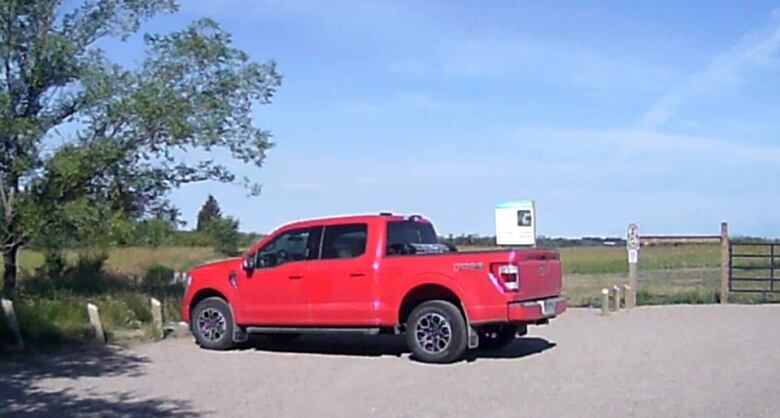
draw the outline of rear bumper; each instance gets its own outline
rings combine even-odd
[[[507,317],[510,322],[533,322],[541,320],[553,318],[561,314],[567,309],[568,305],[567,300],[563,297],[555,297],[529,301],[510,302],[507,307]]]

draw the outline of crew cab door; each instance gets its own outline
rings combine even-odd
[[[316,325],[346,325],[357,326],[374,324],[376,318],[374,306],[375,273],[372,267],[373,259],[368,250],[368,225],[364,223],[325,225],[323,235],[320,261],[312,262],[307,283],[312,321]]]
[[[306,290],[306,281],[309,276],[311,260],[317,259],[322,230],[321,226],[291,230],[280,233],[277,237],[259,249],[255,255],[255,269],[244,273],[239,287],[241,294],[241,304],[247,324],[241,325],[306,325],[311,321]]]

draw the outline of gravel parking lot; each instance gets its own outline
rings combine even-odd
[[[0,360],[0,416],[268,416],[460,416],[607,417],[618,416],[777,417],[780,413],[780,308],[776,306],[696,306],[646,307],[604,318],[594,310],[574,309],[548,326],[532,328],[530,334],[501,352],[475,352],[468,361],[442,366],[420,364],[409,359],[402,340],[397,337],[303,337],[295,343],[274,346],[259,343],[252,348],[229,352],[211,352],[198,349],[190,339],[177,339],[125,349],[83,350],[61,354]]]

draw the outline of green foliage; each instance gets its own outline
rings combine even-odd
[[[0,243],[7,256],[15,258],[17,248],[28,242],[63,249],[73,242],[92,246],[119,244],[132,240],[132,219],[160,219],[167,192],[183,184],[205,180],[237,182],[231,170],[209,158],[193,159],[190,151],[224,149],[241,162],[260,167],[272,143],[270,133],[252,125],[253,103],[269,104],[282,80],[273,62],[255,63],[247,54],[233,46],[231,38],[214,20],[200,19],[177,33],[145,35],[146,55],[137,66],[129,70],[110,62],[98,45],[105,37],[125,38],[136,32],[144,21],[158,14],[177,10],[174,0],[88,0],[76,5],[60,1],[0,0],[0,192]],[[5,290],[14,288],[16,269],[10,269],[5,276]],[[159,225],[151,225],[154,242],[165,241]],[[256,192],[260,189],[245,179],[238,181]]]
[[[238,245],[239,243],[238,220],[230,217],[220,219],[214,219],[207,223],[205,232],[211,237],[215,250],[223,254],[230,256],[238,255],[239,251]]]
[[[172,237],[176,231],[171,223],[160,219],[149,219],[141,222],[135,227],[135,239],[132,243],[143,246],[158,247],[172,243]]]
[[[25,279],[15,296],[15,309],[25,341],[32,345],[45,347],[57,345],[71,341],[85,341],[91,334],[86,312],[86,303],[92,303],[98,306],[105,331],[110,337],[116,330],[143,329],[148,336],[155,333],[150,329],[152,319],[149,296],[155,296],[163,302],[164,321],[180,321],[179,308],[183,291],[182,285],[171,283],[173,270],[160,266],[150,267],[139,282],[130,277],[112,276],[101,270],[96,271],[105,261],[105,257],[98,254],[81,256],[75,265],[65,268],[65,277],[51,278],[41,274]],[[4,322],[0,320],[0,352],[13,341]]]
[[[82,303],[76,298],[65,295],[58,295],[46,298],[22,296],[15,299],[15,308],[19,324],[24,340],[29,344],[55,345],[70,340],[82,340],[89,337],[91,331],[88,323],[86,309],[86,302]]]
[[[177,297],[183,294],[184,289],[181,283],[173,283],[172,280],[174,276],[174,270],[168,267],[160,265],[155,265],[148,268],[143,275],[141,283],[141,289],[146,293],[154,296],[160,299],[164,299],[168,297]]]
[[[213,195],[209,195],[206,201],[200,210],[197,216],[197,222],[196,231],[204,231],[212,221],[222,219],[222,214],[218,203],[216,199]]]
[[[66,261],[64,255],[60,250],[48,248],[44,253],[44,263],[43,267],[45,275],[49,277],[60,277],[64,273],[66,266]]]

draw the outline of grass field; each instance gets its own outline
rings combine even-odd
[[[122,248],[113,248],[108,251],[109,258],[106,263],[106,269],[116,273],[133,276],[139,276],[149,267],[159,265],[171,268],[176,271],[183,271],[205,262],[225,258],[208,247],[162,247],[158,248],[140,247],[126,247]],[[44,258],[42,253],[29,250],[22,250],[19,255],[19,265],[23,276],[27,276],[43,265]],[[69,264],[74,264],[78,257],[79,252],[75,250],[66,250],[65,255]],[[0,260],[0,268],[2,265],[2,260]]]
[[[108,251],[109,258],[106,264],[108,270],[121,274],[136,276],[141,274],[148,268],[155,265],[162,265],[177,271],[182,271],[208,261],[224,258],[208,247],[163,247],[157,248],[127,247],[125,248],[113,248]],[[642,249],[640,264],[643,271],[657,270],[711,268],[720,267],[720,246],[713,245],[649,246]],[[627,258],[625,248],[607,247],[572,247],[559,249],[566,274],[619,274],[628,272]],[[28,275],[43,264],[43,256],[40,252],[24,250],[20,252],[20,269]],[[66,251],[66,257],[70,263],[74,263],[78,256],[76,251]],[[484,250],[489,248],[483,247],[461,247],[462,251]]]
[[[640,263],[642,270],[657,270],[720,267],[720,245],[680,245],[678,246],[660,246],[646,247],[642,249]],[[565,274],[615,274],[628,272],[627,254],[625,248],[611,247],[569,247],[557,249],[561,255]],[[487,247],[462,247],[463,251],[491,249]]]

